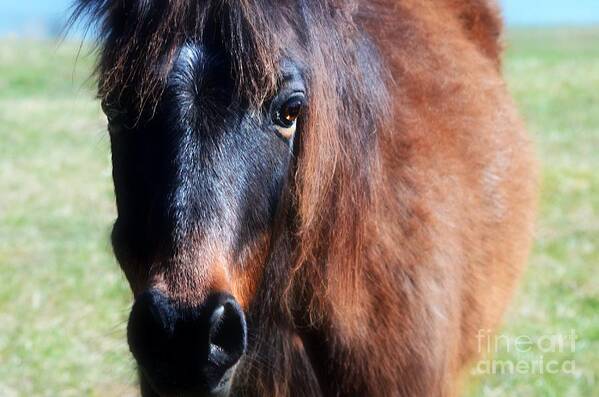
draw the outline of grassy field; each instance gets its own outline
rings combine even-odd
[[[93,58],[84,52],[76,61],[77,45],[0,40],[0,396],[113,396],[136,395],[134,369],[125,342],[125,327],[130,298],[127,285],[112,256],[107,242],[114,211],[110,174],[109,146],[104,119],[93,96],[93,82],[88,80]],[[524,30],[509,33],[505,71],[511,88],[534,137],[543,167],[543,187],[537,238],[530,266],[501,333],[505,339],[494,359],[513,362],[555,361],[560,365],[572,361],[574,368],[556,373],[499,373],[475,376],[469,396],[555,396],[590,397],[599,395],[599,190],[599,70],[599,28],[593,29]],[[552,335],[568,335],[573,329],[577,337],[574,351],[546,352],[538,342],[526,353],[509,347],[511,342],[524,335],[536,341]]]
[[[504,374],[482,377],[471,396],[505,396],[590,397],[599,395],[599,176],[599,42],[599,28],[592,29],[524,30],[508,34],[505,73],[510,86],[536,144],[543,175],[540,209],[535,245],[527,274],[508,314],[501,334],[510,338],[495,356],[498,361],[524,362],[555,361],[560,364],[574,362],[574,370],[567,373],[550,374],[546,373]],[[513,347],[515,338],[529,336],[536,340],[558,335],[569,336],[572,330],[577,336],[574,349],[566,345],[563,352],[551,352],[550,344],[540,341],[529,353]]]

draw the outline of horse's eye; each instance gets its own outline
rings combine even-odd
[[[293,136],[296,128],[296,122],[299,117],[300,116],[305,105],[305,99],[303,94],[297,93],[289,98],[276,109],[274,116],[274,122],[278,131],[284,138],[289,139]]]
[[[302,98],[298,97],[293,97],[283,104],[279,110],[277,122],[278,120],[282,126],[287,128],[292,126],[300,115],[304,105]]]

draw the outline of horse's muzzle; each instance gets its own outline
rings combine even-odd
[[[227,394],[235,366],[245,351],[247,342],[247,331],[245,317],[239,305],[231,295],[219,293],[210,295],[200,307],[192,308],[180,308],[159,291],[153,288],[139,295],[134,303],[128,323],[128,340],[131,352],[137,361],[142,375],[158,395],[188,395],[222,396]]]

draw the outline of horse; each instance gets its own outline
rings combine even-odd
[[[115,255],[132,289],[133,303],[127,327],[127,340],[138,369],[142,396],[457,396],[473,360],[480,355],[477,337],[482,329],[496,330],[527,261],[532,235],[536,198],[536,171],[533,148],[502,76],[502,23],[498,7],[492,0],[78,0],[73,19],[86,17],[98,27],[98,95],[108,120],[117,214],[111,237]]]

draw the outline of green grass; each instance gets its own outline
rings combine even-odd
[[[108,242],[109,228],[115,214],[110,176],[109,147],[104,120],[93,94],[93,81],[88,79],[93,59],[85,49],[77,60],[77,45],[0,40],[0,289],[0,396],[111,396],[136,395],[133,364],[125,342],[125,326],[130,303],[129,289],[111,254]],[[475,377],[469,396],[599,396],[599,215],[599,109],[599,28],[591,29],[521,30],[509,33],[505,69],[509,85],[534,137],[543,169],[542,193],[536,243],[527,273],[506,319],[501,335],[512,339],[521,336],[539,337],[577,331],[576,351],[544,353],[537,349],[520,353],[501,348],[494,359],[506,361],[535,361],[542,353],[545,360],[575,361],[574,373],[542,374],[499,374]]]
[[[599,100],[599,28],[585,29],[519,30],[508,34],[505,73],[510,87],[535,141],[542,168],[542,189],[536,240],[528,270],[506,318],[502,335],[513,340],[520,336],[529,336],[534,339],[549,335],[568,335],[572,329],[578,335],[573,353],[569,347],[562,352],[544,352],[537,347],[528,352],[519,352],[504,345],[494,356],[497,361],[538,362],[542,355],[545,361],[553,360],[560,364],[574,360],[574,373],[540,374],[498,374],[481,378],[472,392],[471,396],[523,396],[574,397],[599,395],[599,257],[599,172]]]
[[[110,224],[115,214],[110,176],[109,149],[104,120],[93,96],[92,83],[89,79],[92,57],[82,57],[76,62],[77,46],[68,44],[40,43],[18,41],[1,41],[0,50],[0,275],[0,396],[42,396],[123,395],[135,381],[124,333],[130,298],[126,283],[113,259],[108,242]]]

